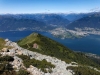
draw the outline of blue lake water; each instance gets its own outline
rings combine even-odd
[[[35,32],[37,32],[54,40],[58,42],[59,42],[72,50],[77,51],[87,52],[96,54],[100,55],[100,36],[95,35],[91,35],[83,38],[75,39],[62,39],[53,37],[50,33],[46,32],[44,32],[34,31]],[[0,37],[5,38],[7,38],[13,41],[18,41],[18,40],[23,38],[27,36],[32,33],[33,31],[11,31],[7,32],[0,32]]]

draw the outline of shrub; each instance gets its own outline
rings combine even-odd
[[[17,75],[29,75],[29,73],[25,70],[20,69],[17,73]]]

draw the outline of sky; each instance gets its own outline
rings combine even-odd
[[[28,13],[86,13],[88,12],[100,10],[100,0],[0,0],[0,14],[9,14],[7,13],[12,14]]]

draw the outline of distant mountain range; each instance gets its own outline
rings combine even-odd
[[[26,18],[30,17],[30,19],[34,19],[33,18],[39,21],[42,21],[48,25],[53,25],[62,26],[60,25],[64,26],[68,25],[70,21],[63,17],[58,14],[37,14],[33,15],[28,15]],[[26,16],[27,15],[22,15],[23,17],[22,18]]]
[[[65,28],[69,29],[82,28],[86,27],[93,28],[100,28],[100,14],[98,13],[82,13],[78,14],[72,13],[74,14],[18,14],[14,15],[12,14],[0,15],[0,31],[14,31],[12,30],[20,31],[29,30],[34,31],[32,30],[44,31],[48,31],[53,29],[62,27]]]
[[[47,25],[43,22],[32,19],[18,19],[11,16],[7,16],[3,15],[5,16],[0,16],[0,31],[6,31],[17,30],[21,30],[19,31],[24,30],[29,30],[38,29],[43,28],[45,28],[43,27]]]
[[[87,27],[90,28],[100,28],[100,13],[95,13],[97,14],[94,14],[84,17],[73,22],[68,25],[67,26],[68,29],[83,28]]]
[[[67,19],[71,22],[75,21],[82,18],[92,14],[94,13],[83,13],[75,14],[77,13],[73,13],[69,14],[61,14],[59,15]]]
[[[49,25],[51,24],[54,25],[67,25],[69,22],[70,21],[64,18],[58,14],[18,14],[16,15],[10,15],[8,16],[13,16],[14,18],[21,19],[34,19],[38,21],[42,21]]]
[[[29,15],[25,14],[26,15],[0,15],[0,30],[3,31],[16,30],[17,31],[18,30],[22,31],[20,30],[45,30],[45,31],[50,29],[54,29],[55,27],[62,26],[62,27],[67,25],[71,22],[70,21],[58,15],[54,15],[54,14],[49,15],[45,14],[47,15],[42,14],[41,16],[41,14],[35,15],[36,14],[31,15],[33,14]]]
[[[70,15],[63,14],[59,14],[66,18],[69,18],[70,20],[70,22],[67,26],[63,27],[58,27],[49,31],[53,36],[63,39],[68,38],[79,38],[89,35],[93,34],[91,35],[100,35],[100,13],[98,12],[99,13],[95,12],[97,13],[91,13],[83,14],[68,14]],[[75,19],[75,15],[77,16]]]

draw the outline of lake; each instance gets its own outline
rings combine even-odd
[[[100,55],[100,36],[96,35],[92,35],[85,37],[77,39],[62,39],[53,37],[50,33],[46,32],[34,31],[10,31],[6,32],[0,32],[0,37],[7,39],[5,38],[7,38],[13,41],[18,41],[18,40],[23,38],[27,36],[33,32],[37,32],[54,40],[64,45],[72,50],[77,51],[87,52],[96,54]]]

